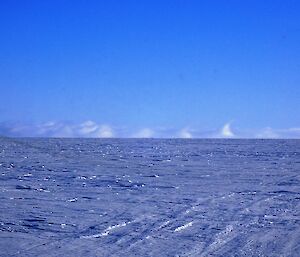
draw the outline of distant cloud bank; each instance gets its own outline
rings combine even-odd
[[[103,124],[98,124],[92,121],[86,121],[80,124],[76,124],[65,122],[49,122],[37,124],[24,124],[14,123],[16,124],[8,123],[0,123],[0,134],[4,136],[10,136],[39,137],[80,137],[103,138],[110,138],[115,136],[113,128],[111,126]]]
[[[268,138],[296,138],[300,139],[300,127],[280,129],[276,129],[268,127],[253,131],[237,129],[232,126],[230,122],[226,123],[221,127],[207,131],[203,131],[200,129],[186,127],[179,129],[159,127],[160,128],[148,128],[146,127],[134,130],[112,126],[105,124],[99,124],[93,121],[89,120],[81,123],[60,122],[52,121],[43,123],[31,124],[4,122],[0,123],[0,136],[17,137],[49,137],[70,138],[74,137],[91,138],[188,138]]]
[[[188,130],[190,129],[185,128],[181,130],[178,135],[179,138],[193,138],[192,132],[190,131]]]
[[[135,133],[130,137],[137,138],[149,138],[154,137],[154,131],[152,129],[148,128],[145,128],[141,130],[136,133]]]

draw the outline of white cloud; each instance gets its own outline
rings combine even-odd
[[[75,135],[73,127],[67,123],[50,121],[50,122],[32,125],[27,125],[28,128],[27,130],[23,130],[23,133],[27,134],[27,133],[31,133],[30,136],[39,136],[44,137],[42,136],[57,137],[74,137]],[[29,129],[32,130],[31,132],[27,131]]]
[[[82,123],[77,127],[75,127],[75,129],[80,136],[87,137],[107,138],[109,138],[114,137],[114,133],[112,128],[108,125],[103,125],[95,123],[94,121],[89,120]]]
[[[231,138],[235,136],[231,129],[231,126],[230,128],[231,124],[230,123],[226,123],[223,127],[220,132],[220,135],[218,136],[225,138]]]
[[[87,136],[96,131],[99,127],[95,122],[91,121],[86,121],[79,125],[79,133],[83,135],[83,136]]]
[[[181,132],[180,130],[178,135],[179,137],[180,138],[192,138],[193,137],[191,133],[192,132],[189,132],[187,128],[182,129]]]
[[[114,135],[113,131],[111,127],[107,125],[101,125],[98,129],[96,133],[94,134],[96,137],[103,138],[109,138],[114,137]]]
[[[255,136],[257,138],[275,138],[273,139],[280,138],[300,138],[300,128],[295,127],[286,129],[274,129],[270,127],[267,127],[258,132]]]
[[[293,132],[299,133],[300,135],[300,128],[294,128],[296,127],[293,128],[289,128],[288,131]]]
[[[288,136],[290,138],[300,138],[300,126],[299,128],[293,127],[295,128],[289,128],[286,132],[286,136]]]
[[[257,134],[256,135],[255,137],[258,138],[268,138],[266,139],[273,138],[279,138],[279,137],[278,133],[273,130],[272,128],[268,127],[266,128],[265,128]]]
[[[295,127],[279,129],[268,127],[258,130],[236,129],[234,133],[231,128],[230,123],[226,123],[220,130],[209,130],[203,131],[194,129],[192,130],[187,127],[177,131],[176,128],[167,128],[163,127],[149,128],[143,128],[133,135],[128,127],[114,127],[104,124],[100,124],[90,120],[81,123],[59,122],[52,121],[48,122],[34,124],[24,123],[16,123],[0,122],[0,135],[4,136],[21,137],[65,137],[106,138],[117,137],[115,136],[126,138],[130,137],[137,138],[154,138],[152,137],[162,138],[231,138],[300,138],[300,127]]]
[[[154,131],[149,128],[145,128],[141,130],[132,136],[135,138],[149,138],[153,137],[154,133]]]
[[[98,124],[92,121],[88,121],[78,124],[74,123],[62,122],[56,122],[52,121],[50,122],[35,124],[12,124],[0,123],[0,133],[7,136],[15,136],[51,137],[101,137],[105,138],[114,137],[114,133],[112,128],[108,125],[104,125]]]
[[[63,125],[65,126],[62,126],[58,128],[53,132],[52,131],[51,137],[61,137],[59,138],[68,137],[74,137],[75,135],[74,131],[72,127],[67,125]],[[44,132],[47,134],[47,131]],[[42,135],[44,135],[43,133]]]

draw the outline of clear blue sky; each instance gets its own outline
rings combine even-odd
[[[219,127],[229,121],[241,128],[253,129],[266,127],[279,128],[300,127],[300,1],[296,0],[241,0],[188,1],[184,0],[102,1],[51,0],[47,1],[20,1],[13,0],[0,2],[0,84],[1,90],[0,121],[36,122],[61,121],[81,122],[87,120],[118,126],[134,128],[163,126],[175,128],[188,127],[207,129]]]

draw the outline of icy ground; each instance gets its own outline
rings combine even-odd
[[[0,138],[0,256],[10,257],[21,256],[209,256],[300,256],[300,140],[182,140],[86,139],[18,139]]]

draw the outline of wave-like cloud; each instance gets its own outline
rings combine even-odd
[[[193,136],[191,132],[186,128],[185,128],[181,130],[180,130],[178,134],[178,137],[181,138],[187,138],[185,139],[193,138]]]
[[[231,138],[235,136],[231,129],[231,125],[230,123],[226,123],[222,128],[220,133],[220,137],[227,138]]]
[[[79,125],[79,133],[84,137],[88,137],[105,138],[109,138],[114,137],[114,133],[111,127],[107,125],[99,125],[92,121],[87,121]]]
[[[50,122],[35,124],[23,124],[13,123],[15,124],[1,123],[0,126],[0,135],[6,136],[27,137],[64,137],[62,138],[79,137],[106,138],[114,137],[114,133],[112,128],[108,125],[98,124],[92,121],[88,121],[78,124],[71,123],[65,122]]]
[[[226,123],[222,128],[208,131],[203,131],[199,129],[183,128],[179,130],[172,128],[156,127],[158,128],[144,128],[134,133],[129,129],[122,127],[113,127],[107,124],[100,124],[89,120],[81,123],[57,122],[53,121],[49,122],[34,124],[10,123],[0,122],[0,136],[21,137],[61,137],[66,138],[71,137],[94,138],[111,138],[115,137],[126,138],[296,138],[300,139],[300,127],[296,127],[284,129],[276,129],[268,127],[258,130],[242,130],[232,129],[230,123]]]

